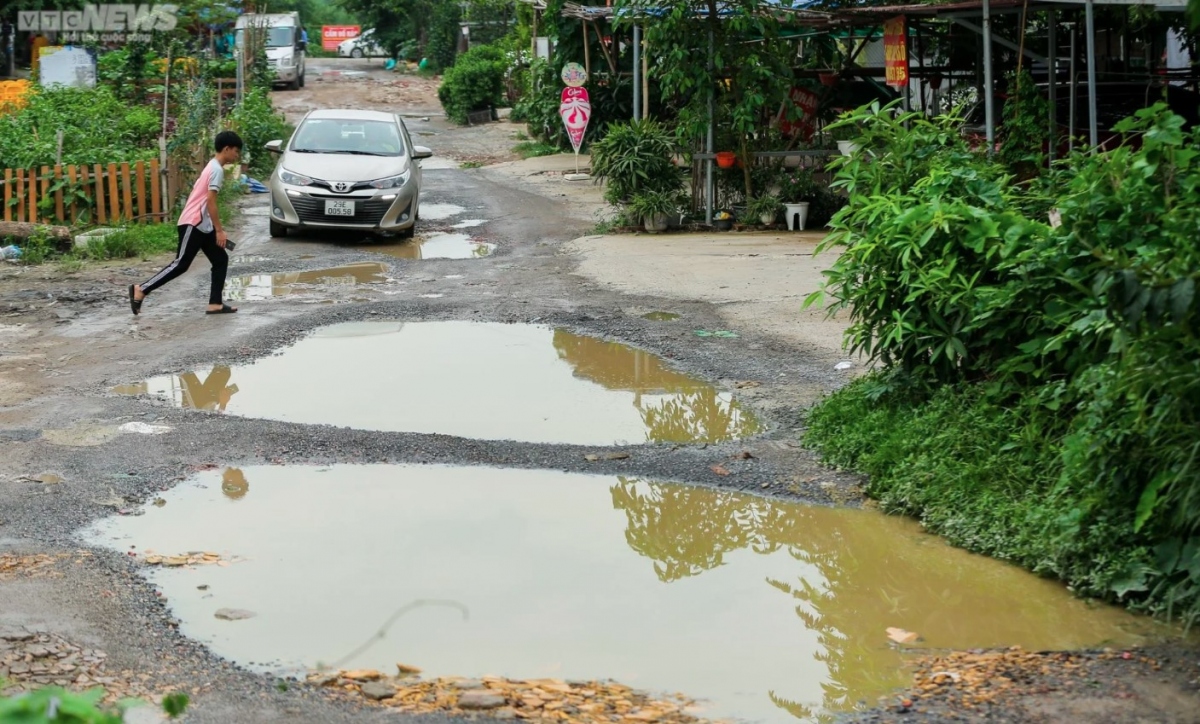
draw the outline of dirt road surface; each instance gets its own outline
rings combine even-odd
[[[283,683],[233,665],[182,633],[168,602],[131,556],[83,545],[76,531],[107,515],[132,513],[192,474],[219,465],[373,462],[497,465],[668,480],[819,504],[859,504],[856,477],[824,468],[798,444],[802,408],[819,393],[845,382],[833,329],[811,318],[786,319],[803,291],[786,288],[789,274],[812,282],[811,242],[741,237],[758,251],[711,246],[687,273],[686,251],[706,242],[677,236],[651,248],[647,237],[589,238],[600,205],[595,187],[571,185],[518,159],[510,152],[520,128],[504,123],[458,129],[440,116],[433,81],[383,72],[377,62],[312,60],[305,90],[275,93],[276,104],[294,120],[311,108],[339,106],[396,110],[438,155],[426,168],[420,237],[465,233],[471,245],[492,244],[484,259],[416,259],[392,242],[372,242],[355,236],[268,238],[265,197],[248,195],[232,237],[240,242],[229,273],[241,282],[240,313],[212,318],[202,315],[208,268],[201,259],[186,276],[148,298],[140,318],[129,315],[125,289],[162,266],[166,258],[97,264],[70,273],[55,266],[0,265],[0,439],[4,461],[0,486],[0,676],[24,686],[62,681],[80,687],[101,682],[117,693],[158,696],[176,689],[193,695],[190,722],[394,722],[402,715],[306,683]],[[472,440],[446,435],[376,432],[211,414],[113,393],[114,386],[213,364],[237,365],[266,357],[325,324],[373,320],[533,322],[651,350],[681,371],[712,382],[757,414],[767,431],[746,441],[698,445],[589,446]],[[981,704],[900,692],[867,720],[939,721],[955,717],[993,721],[1197,722],[1197,650],[1161,647],[1127,658],[1103,658],[1082,687],[1058,686],[1050,673],[1028,672],[1034,685]],[[379,282],[349,286],[315,282],[293,293],[254,295],[255,278],[355,264],[383,264]],[[321,380],[296,380],[295,393],[354,374],[353,359]],[[667,324],[642,317],[653,310],[678,314],[678,323]],[[693,330],[731,330],[737,337],[699,337]],[[462,210],[453,218],[435,213],[438,204]],[[421,721],[449,721],[444,714],[423,714]],[[465,162],[495,164],[483,169],[461,169]]]

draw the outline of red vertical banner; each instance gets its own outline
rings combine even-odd
[[[904,16],[899,16],[884,22],[884,41],[886,80],[887,85],[898,88],[903,88],[908,84],[909,74],[906,25]]]
[[[792,136],[800,133],[801,140],[810,141],[815,131],[815,123],[819,102],[819,96],[809,88],[795,87],[789,92],[789,101],[799,110],[800,118],[795,121],[788,120],[785,107],[779,117],[779,129],[786,136]]]

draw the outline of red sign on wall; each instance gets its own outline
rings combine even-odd
[[[322,30],[321,37],[323,50],[336,51],[339,44],[346,40],[354,38],[359,36],[361,32],[361,27],[356,25],[351,26],[322,26]]]
[[[814,122],[816,118],[819,101],[819,96],[814,92],[808,89],[800,87],[794,87],[789,94],[790,100],[798,109],[802,116],[798,121],[787,121],[786,109],[780,114],[779,127],[780,131],[786,136],[800,135],[802,139],[806,141],[810,140],[815,130]]]
[[[886,81],[887,85],[899,88],[905,87],[909,81],[906,26],[904,16],[899,16],[884,23],[884,41]]]

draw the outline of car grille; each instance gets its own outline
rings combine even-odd
[[[394,200],[380,200],[374,197],[359,198],[328,195],[330,196],[310,196],[294,197],[290,199],[302,223],[342,223],[372,225],[378,225]],[[326,216],[324,211],[326,199],[351,200],[355,201],[355,214],[351,217]]]

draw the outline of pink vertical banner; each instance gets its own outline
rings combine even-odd
[[[591,116],[591,107],[588,92],[584,87],[566,87],[562,92],[560,106],[560,113],[569,136],[575,153],[578,154]]]

